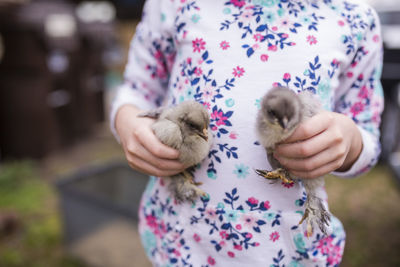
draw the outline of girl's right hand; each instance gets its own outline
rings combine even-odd
[[[115,126],[121,142],[127,161],[132,168],[149,175],[162,177],[169,176],[182,172],[185,168],[182,163],[178,160],[179,155],[179,151],[167,146],[160,142],[153,132],[151,128],[152,123],[154,123],[154,119],[149,118],[137,117],[137,114],[141,113],[141,110],[132,105],[124,105],[118,110],[115,121]]]

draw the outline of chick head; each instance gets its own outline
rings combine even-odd
[[[289,131],[298,125],[301,119],[301,114],[302,106],[301,102],[299,98],[294,92],[287,88],[283,87],[274,87],[264,96],[261,102],[261,113],[264,118],[265,122],[269,125],[274,127],[279,128],[283,131]]]

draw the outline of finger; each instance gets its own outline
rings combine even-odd
[[[281,157],[283,158],[277,158],[278,160],[284,167],[293,171],[307,172],[311,172],[324,166],[334,161],[339,160],[339,161],[345,158],[346,153],[346,149],[344,145],[342,146],[338,146],[330,147],[319,153],[311,157],[308,158],[298,159]]]
[[[181,170],[185,169],[185,167],[182,163],[177,160],[160,158],[157,157],[140,144],[135,144],[137,145],[131,145],[127,147],[127,149],[126,153],[128,153],[131,158],[138,158],[145,162],[146,162],[156,167],[161,170]]]
[[[170,147],[169,147],[161,142],[155,135],[151,129],[152,128],[143,127],[140,133],[139,131],[136,135],[137,139],[144,148],[155,156],[160,158],[169,159],[177,159],[179,156],[179,151]]]
[[[291,143],[306,140],[324,131],[328,128],[331,123],[332,119],[332,115],[327,112],[321,112],[310,118],[301,123],[290,137],[283,141],[282,143]]]
[[[341,166],[343,162],[340,160],[336,160],[326,164],[319,168],[312,171],[296,171],[288,170],[289,172],[297,177],[302,178],[308,179],[317,178],[323,176],[332,172],[333,171],[337,170]]]
[[[150,175],[161,177],[165,177],[174,175],[184,170],[174,170],[172,169],[168,170],[164,170],[157,167],[137,157],[126,157],[128,158],[128,162],[131,167],[139,171],[147,174]]]
[[[331,147],[335,144],[341,142],[332,135],[330,130],[328,129],[306,140],[300,142],[283,144],[278,145],[275,150],[274,154],[277,156],[296,159],[306,158],[311,157]]]

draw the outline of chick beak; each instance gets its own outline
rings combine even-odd
[[[207,128],[203,128],[203,129],[202,133],[197,134],[207,142],[208,140],[208,132]]]
[[[286,129],[287,127],[288,121],[287,117],[282,118],[284,119],[279,120],[279,123],[283,129]]]

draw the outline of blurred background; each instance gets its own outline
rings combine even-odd
[[[129,44],[142,10],[143,0],[84,1],[76,0],[0,0],[0,267],[11,267],[59,267],[101,267],[150,266],[141,247],[137,231],[137,206],[147,178],[127,167],[121,148],[112,137],[108,127],[108,109],[116,87],[121,81]],[[385,53],[382,81],[384,88],[386,105],[382,125],[382,156],[378,165],[368,174],[356,179],[346,180],[328,177],[327,186],[331,210],[344,224],[348,237],[342,266],[400,266],[400,36],[400,3],[396,0],[369,0],[378,11],[383,25]]]

